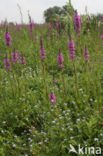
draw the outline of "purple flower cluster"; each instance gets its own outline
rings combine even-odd
[[[12,60],[10,60],[14,63],[16,63],[20,58],[20,63],[25,65],[26,64],[26,60],[24,56],[23,57],[23,53],[21,53],[21,57],[18,57],[18,55],[20,52],[14,50],[14,52],[12,54]]]
[[[26,60],[25,57],[21,56],[23,57],[20,57],[20,61],[21,59],[20,63],[25,65],[26,64]]]
[[[44,61],[46,57],[45,52],[45,50],[44,49],[40,49],[40,54],[41,56],[40,57],[42,61]]]
[[[70,52],[70,59],[72,59],[72,61],[75,57],[75,54],[74,41],[70,39],[68,43],[68,47]]]
[[[57,61],[59,65],[57,66],[60,68],[64,68],[64,65],[61,64],[64,62],[63,55],[60,51],[59,54],[57,57]]]
[[[78,14],[76,10],[74,14],[74,19],[75,31],[76,33],[80,32],[81,28],[81,18]]]
[[[4,59],[5,68],[6,70],[10,70],[10,66],[11,68],[9,60],[7,57]]]
[[[17,62],[19,58],[18,59],[18,54],[14,49],[14,52],[12,54],[12,62],[16,63]]]
[[[52,104],[55,104],[56,102],[56,98],[53,92],[50,94],[49,95],[49,99]]]
[[[8,28],[5,33],[5,37],[6,45],[9,46],[12,44],[11,41],[12,39],[9,32],[8,33]]]
[[[10,61],[7,56],[4,60],[5,68],[7,70],[9,70],[11,68],[10,63],[10,62],[17,63],[18,61],[19,60],[21,61],[18,63],[25,65],[26,64],[26,60],[24,56],[23,57],[23,53],[21,53],[21,56],[22,57],[18,57],[18,56],[20,53],[19,51],[15,51],[15,49],[13,53],[12,51],[12,59]]]

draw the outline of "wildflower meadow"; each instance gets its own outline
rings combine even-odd
[[[87,14],[80,16],[78,11],[72,11],[70,4],[68,4],[70,12],[62,19],[59,17],[52,22],[41,24],[36,24],[32,17],[29,16],[28,20],[28,24],[23,23],[19,24],[15,23],[9,23],[6,21],[0,23],[0,156],[73,156],[84,155],[88,156],[97,154],[102,156],[103,148],[103,17],[99,18]],[[83,149],[79,154],[77,153],[70,152],[71,144],[77,152],[79,146],[83,147]],[[93,147],[90,152],[87,147]]]

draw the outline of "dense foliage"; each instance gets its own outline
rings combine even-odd
[[[59,7],[57,6],[51,7],[44,11],[44,14],[45,22],[50,23],[48,22],[52,22],[53,18],[57,16],[65,16],[69,13],[69,9],[68,5],[64,5],[63,7]],[[74,11],[73,7],[72,8]]]

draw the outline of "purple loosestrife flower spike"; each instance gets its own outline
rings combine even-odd
[[[25,65],[26,63],[25,57],[24,57],[22,53],[22,57],[21,55],[20,60],[21,60],[20,63]]]
[[[44,61],[46,57],[45,55],[41,55],[40,57],[42,61]]]
[[[30,35],[32,39],[33,35],[33,33],[32,35],[33,31],[34,23],[31,19],[30,15],[29,14],[29,19],[30,23],[29,21],[30,25],[29,23]]]
[[[12,54],[12,60],[10,60],[14,63],[16,63],[17,62],[19,58],[18,59],[18,54],[15,50],[14,48],[14,52]]]
[[[6,70],[10,70],[11,66],[10,65],[9,59],[6,57],[4,60],[5,68]]]
[[[70,59],[72,59],[72,61],[75,57],[75,53],[74,42],[71,38],[71,34],[70,36],[70,40],[68,42],[68,46],[70,53]]]
[[[57,57],[57,61],[59,65],[57,66],[60,68],[64,68],[64,65],[61,64],[64,62],[63,55],[60,51],[60,48],[59,50],[59,55]]]
[[[11,45],[11,41],[12,39],[9,32],[8,31],[8,27],[6,28],[5,37],[6,45],[9,46]]]
[[[32,33],[33,29],[34,23],[31,21],[30,24],[30,30]]]
[[[76,33],[80,32],[81,28],[81,18],[78,14],[76,10],[74,14],[74,19],[75,31]]]
[[[55,104],[56,102],[56,98],[53,92],[50,94],[49,95],[49,99],[52,104]]]
[[[85,45],[84,53],[85,61],[88,62],[88,49],[87,51],[86,47]]]
[[[42,61],[44,61],[46,57],[44,47],[43,49],[43,44],[42,37],[40,37],[40,57]]]
[[[30,20],[30,32],[33,32],[34,22]]]

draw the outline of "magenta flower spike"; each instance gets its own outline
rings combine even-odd
[[[30,35],[31,39],[33,37],[33,33],[34,23],[31,19],[30,15],[29,17],[30,22],[29,25]]]
[[[42,49],[40,49],[40,53],[41,55],[45,55],[45,51],[42,47]]]
[[[59,55],[57,57],[57,61],[59,65],[57,66],[60,68],[64,68],[64,65],[61,64],[64,62],[63,55],[60,51],[59,49]]]
[[[56,98],[53,92],[50,94],[49,95],[49,99],[52,104],[55,104],[56,102]]]
[[[70,58],[72,61],[75,57],[75,53],[74,42],[71,38],[71,37],[70,35],[70,40],[68,42],[68,46],[70,53]]]
[[[81,18],[78,14],[76,10],[74,14],[74,19],[75,31],[76,33],[80,32],[81,28]]]
[[[41,55],[40,57],[42,61],[44,61],[46,57],[45,55]]]
[[[85,61],[88,62],[88,49],[87,51],[86,47],[85,45],[84,53]]]
[[[9,32],[8,31],[8,27],[6,28],[5,37],[6,45],[9,46],[11,46],[12,43],[11,42],[12,39]]]
[[[64,62],[63,55],[64,54],[60,53],[59,54],[57,57],[57,59],[58,63],[62,64]]]
[[[11,66],[10,65],[9,59],[6,57],[4,60],[5,68],[6,70],[10,70]]]
[[[12,60],[10,60],[14,63],[16,63],[17,62],[19,58],[18,59],[18,54],[14,49],[14,52],[12,54]]]
[[[30,32],[32,32],[33,31],[34,23],[33,21],[30,21]]]
[[[43,63],[46,57],[45,52],[46,52],[43,47],[43,44],[42,37],[40,37],[40,57],[42,62],[43,60]]]
[[[26,60],[24,56],[23,57],[23,53],[22,56],[20,58],[21,61],[19,62],[24,65],[26,64]]]

